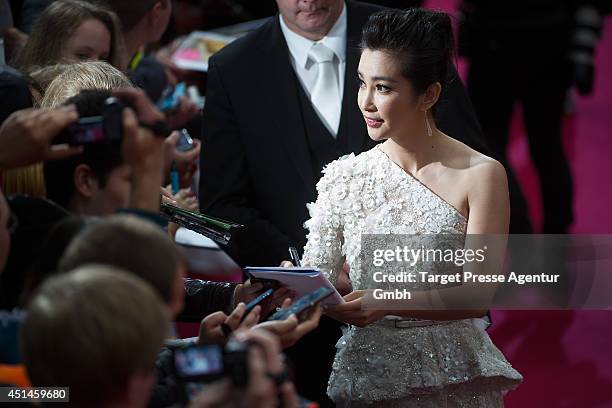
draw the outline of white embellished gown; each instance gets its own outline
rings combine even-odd
[[[359,407],[363,406],[431,408],[450,407],[503,407],[503,392],[517,386],[522,378],[491,341],[484,329],[476,324],[474,318],[418,327],[398,328],[379,322],[363,328],[350,326],[338,342],[336,355],[328,387],[328,394],[339,407]],[[415,234],[466,233],[467,221],[457,210],[396,164],[381,150],[376,147],[357,156],[349,155],[330,163],[323,171],[324,175],[317,185],[318,195],[317,202],[309,205],[311,219],[304,224],[309,231],[302,264],[330,272],[330,279],[334,282],[346,256],[350,269],[349,275],[354,289],[368,289],[363,281],[367,275],[360,264],[361,233]]]

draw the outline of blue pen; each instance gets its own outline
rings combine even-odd
[[[173,162],[170,173],[170,183],[171,181],[172,194],[174,195],[178,193],[180,185],[179,184],[179,174],[177,170],[174,162]]]

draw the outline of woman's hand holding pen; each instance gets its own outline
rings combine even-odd
[[[356,290],[343,297],[345,302],[337,305],[329,306],[325,309],[325,314],[336,320],[356,326],[360,327],[364,327],[381,319],[388,313],[383,310],[378,310],[372,309],[364,311],[362,299],[368,292],[364,290]]]

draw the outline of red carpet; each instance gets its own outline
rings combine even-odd
[[[555,408],[612,408],[612,311],[495,311],[493,317],[495,322],[491,332],[493,340],[525,378],[521,386],[506,397],[506,407],[513,408],[550,407]],[[595,92],[586,98],[576,96],[573,111],[565,120],[565,145],[573,170],[575,189],[575,222],[571,231],[582,234],[612,233],[612,183],[609,178],[612,173],[612,142],[610,132],[612,128],[612,28],[612,18],[608,18],[602,38],[597,50]],[[520,115],[517,114],[513,122],[510,149],[511,163],[516,172],[527,198],[533,223],[538,229],[542,219],[538,182],[534,168],[530,161]],[[432,0],[425,3],[430,7],[453,12],[455,0]],[[460,71],[465,73],[465,65],[461,64]]]

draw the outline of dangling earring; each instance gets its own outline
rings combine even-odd
[[[427,113],[426,111],[425,119],[427,131],[428,137],[430,137],[431,138],[433,133],[430,125],[428,120]]]

